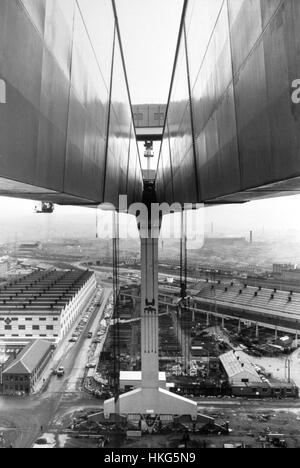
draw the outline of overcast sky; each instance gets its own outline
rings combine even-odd
[[[183,2],[183,0],[117,0],[117,5],[132,101],[134,104],[145,103],[166,103],[168,96]],[[240,206],[218,207],[206,209],[205,219],[207,223],[214,222],[216,230],[225,230],[234,226],[235,230],[262,229],[300,229],[300,196],[263,201],[259,201]],[[2,224],[7,219],[22,215],[30,217],[34,211],[35,202],[20,200],[0,199],[0,220]],[[71,207],[57,207],[53,220],[57,217],[72,215],[80,224],[81,216],[95,218],[91,210],[82,209]]]
[[[183,0],[116,0],[117,7],[128,76],[131,96],[133,104],[154,103],[167,103],[173,66],[183,5]]]

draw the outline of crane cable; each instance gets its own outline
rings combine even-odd
[[[182,210],[181,215],[181,225],[180,248],[180,296],[181,300],[178,309],[178,324],[180,321],[181,329],[181,340],[180,338],[181,349],[183,352],[184,368],[186,374],[188,370],[189,352],[189,340],[187,334],[188,330],[187,317],[187,274],[188,261],[187,254],[187,215],[186,211]]]
[[[114,318],[116,322],[114,326],[113,340],[114,366],[114,390],[115,404],[117,405],[119,401],[120,391],[120,339],[119,308],[120,304],[119,303],[119,215],[116,211],[113,214],[113,283],[114,311]]]

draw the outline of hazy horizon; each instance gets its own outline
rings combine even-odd
[[[34,212],[37,202],[31,201],[6,198],[0,198],[0,243],[19,242],[26,240],[47,240],[53,238],[75,238],[79,237],[91,239],[96,238],[96,228],[97,224],[100,238],[104,230],[110,236],[112,215],[99,209],[97,222],[96,209],[70,206],[56,206],[54,214],[50,215],[39,215]],[[248,237],[251,229],[254,234],[254,240],[267,239],[271,237],[286,236],[300,242],[300,220],[296,213],[300,210],[300,196],[293,196],[252,202],[247,204],[209,207],[204,208],[204,216],[202,215],[205,232],[217,235],[235,235]],[[130,236],[137,237],[136,223],[133,217],[126,217],[122,215],[122,225],[129,223]]]

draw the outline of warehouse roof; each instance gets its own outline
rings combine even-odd
[[[40,271],[15,279],[0,286],[0,311],[9,312],[22,312],[47,310],[60,311],[65,307],[93,275],[91,271],[74,270],[62,271],[50,270],[45,273]]]
[[[238,286],[235,284],[232,286],[227,284],[223,285],[214,285],[212,290],[212,285],[206,286],[196,293],[199,300],[204,299],[211,301],[215,301],[218,303],[223,303],[227,306],[240,307],[258,310],[268,310],[272,312],[277,312],[292,314],[299,314],[300,304],[300,293],[292,292],[249,286],[246,284],[243,286]]]
[[[246,372],[252,375],[252,377],[257,379],[257,383],[261,381],[260,377],[254,368],[250,361],[244,353],[234,352],[236,351],[231,351],[219,357],[229,379],[236,377],[241,373]]]
[[[3,374],[26,374],[30,375],[37,367],[46,354],[48,354],[52,346],[50,342],[43,340],[37,340],[29,343],[17,357],[14,361],[9,364],[7,368],[3,372]]]

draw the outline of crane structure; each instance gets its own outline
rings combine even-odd
[[[41,214],[52,213],[54,205],[70,205],[118,210],[120,197],[127,197],[128,205],[145,204],[149,208],[152,201],[169,205],[226,205],[300,193],[300,145],[297,67],[299,60],[299,18],[295,11],[297,2],[288,0],[257,2],[246,0],[209,2],[184,0],[168,100],[163,103],[132,106],[116,0],[104,0],[99,2],[44,0],[12,0],[0,2],[0,33],[2,49],[0,87],[0,196],[37,200],[48,205],[36,210]],[[142,377],[141,388],[119,397],[118,384],[118,321],[115,332],[115,398],[104,404],[104,414],[188,415],[197,419],[197,407],[195,403],[167,392],[159,387],[158,330],[158,238],[150,235],[146,238],[141,234],[142,279],[141,308]],[[115,318],[118,319],[118,239],[114,243],[114,276]],[[153,142],[161,142],[156,170],[152,170]],[[142,170],[139,142],[146,143],[147,171]],[[182,276],[180,305],[189,307]],[[94,36],[95,17],[102,22]],[[148,232],[152,228],[149,218]]]
[[[162,417],[190,416],[193,421],[197,421],[198,414],[197,403],[170,392],[160,387],[159,374],[159,321],[158,274],[158,258],[159,236],[152,235],[157,231],[153,229],[151,214],[151,203],[156,200],[154,187],[145,186],[144,202],[147,206],[149,215],[148,222],[148,236],[140,230],[141,258],[141,356],[142,376],[141,387],[122,395],[118,399],[114,398],[104,402],[104,415],[107,419],[115,413],[127,417],[135,415],[143,419],[147,416]]]

